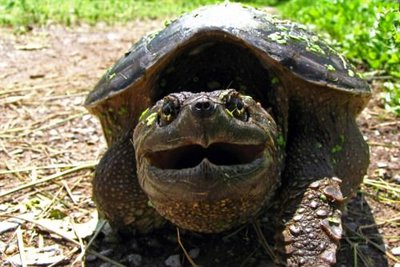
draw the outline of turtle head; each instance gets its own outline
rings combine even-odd
[[[209,92],[193,93],[188,92],[174,93],[165,97],[143,113],[135,130],[133,138],[137,163],[137,172],[140,185],[157,211],[164,217],[182,228],[194,231],[214,233],[226,230],[247,221],[265,206],[279,184],[280,178],[280,155],[278,143],[278,130],[273,118],[255,101],[251,97],[243,95],[232,89]]]

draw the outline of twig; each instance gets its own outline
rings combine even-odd
[[[0,96],[7,94],[9,94],[19,92],[31,91],[49,88],[50,87],[59,87],[59,86],[64,84],[68,84],[70,82],[66,79],[63,81],[61,81],[49,83],[43,83],[31,86],[27,85],[23,85],[23,87],[18,87],[17,85],[13,85],[13,87],[17,87],[15,89],[11,89],[11,88],[1,91],[0,92]]]
[[[363,184],[368,185],[375,187],[376,187],[379,189],[385,189],[389,191],[390,192],[394,192],[400,194],[400,187],[393,185],[382,180],[373,180],[368,178],[364,178],[363,183]]]
[[[388,148],[400,148],[400,145],[398,145],[391,143],[386,143],[374,142],[370,141],[366,143],[368,143],[368,145],[373,146],[390,147]]]
[[[358,236],[358,237],[363,239],[367,242],[373,246],[381,252],[387,256],[387,257],[396,262],[398,262],[400,261],[389,252],[387,251],[375,242],[373,241],[369,238],[363,234],[361,234],[357,232],[352,230],[348,227],[345,224],[344,227],[345,227],[347,232],[350,232]]]
[[[176,227],[177,231],[177,239],[178,243],[183,251],[186,257],[190,263],[193,267],[197,267],[197,265],[196,264],[188,253],[183,244],[180,237],[180,232],[178,227]]]
[[[73,195],[71,190],[68,185],[63,179],[61,182],[63,186],[67,192],[67,193],[69,197],[73,203],[73,204],[77,205],[77,203]]]
[[[400,121],[396,120],[394,121],[384,122],[371,126],[370,129],[375,129],[383,127],[388,126],[400,125]]]
[[[74,233],[77,238],[80,245],[81,251],[80,255],[79,255],[71,265],[72,266],[79,260],[81,261],[84,255],[85,251],[85,247],[82,239],[78,234],[76,230],[75,224],[73,219],[71,218],[70,217],[70,222],[72,226],[72,229]]]
[[[12,218],[28,222],[36,225],[46,230],[55,234],[76,245],[80,245],[79,242],[66,236],[62,233],[55,230],[56,229],[51,229],[46,226],[42,224],[38,221],[34,219],[30,219],[22,217],[16,216],[4,215],[0,215],[0,217]]]
[[[126,267],[126,266],[103,255],[93,250],[87,250],[87,252],[105,261],[110,263],[114,266],[121,267]]]
[[[105,220],[99,220],[99,222],[93,235],[87,244],[85,250],[88,250],[94,241],[95,239],[101,231],[104,226],[105,226],[106,222]]]
[[[266,252],[271,258],[271,259],[275,260],[275,255],[273,251],[268,244],[263,234],[260,226],[259,221],[253,221],[252,224],[255,230],[260,243]]]
[[[388,223],[399,221],[400,221],[400,216],[390,219],[375,223],[375,224],[366,225],[362,226],[361,225],[358,229],[361,231],[365,229],[366,229],[379,226],[384,225]]]
[[[93,168],[98,163],[87,163],[65,171],[51,175],[45,178],[36,180],[14,188],[6,192],[0,194],[0,198],[16,192],[23,189],[29,188],[42,183],[50,181],[55,179],[60,178],[68,174],[81,170],[89,168]]]
[[[90,247],[106,223],[106,221],[105,220],[101,220],[96,227],[96,229],[95,233],[94,233],[84,249],[83,248],[82,254],[90,253],[105,261],[110,263],[116,266],[123,267],[125,267],[125,265],[123,265],[107,257],[106,257],[99,253],[95,251],[90,249]]]
[[[24,267],[27,267],[26,261],[26,257],[24,245],[22,232],[21,227],[20,225],[19,225],[16,231],[17,235],[17,239],[19,251],[21,261],[21,265]]]
[[[71,120],[82,117],[83,116],[88,113],[83,113],[74,114],[64,119],[60,120],[57,121],[48,125],[43,125],[39,127],[32,126],[41,122],[36,121],[34,124],[27,127],[13,128],[5,130],[1,132],[0,131],[0,135],[7,133],[16,132],[23,132],[17,136],[22,137],[27,135],[33,132],[34,131],[47,130],[53,128]]]
[[[48,231],[58,235],[68,241],[69,241],[74,244],[80,246],[79,242],[64,235],[64,234],[57,231],[53,229],[51,229],[45,226],[39,222],[33,219],[29,219],[17,216],[0,215],[0,217],[3,217],[14,218],[26,221],[34,224]],[[85,250],[89,253],[94,255],[99,258],[104,260],[118,267],[126,267],[126,266],[119,263],[95,251],[91,250]]]
[[[0,175],[3,174],[10,174],[22,172],[29,172],[35,170],[50,169],[69,168],[80,166],[83,164],[81,163],[79,165],[75,164],[55,164],[44,166],[34,166],[25,168],[8,170],[0,170]],[[94,162],[87,162],[89,163],[82,163],[84,164],[98,164]]]

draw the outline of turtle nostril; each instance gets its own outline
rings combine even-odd
[[[209,101],[205,102],[203,102],[203,109],[205,110],[209,110],[211,107],[211,105]]]
[[[204,100],[200,100],[194,104],[193,109],[194,113],[198,116],[202,117],[206,117],[211,115],[215,109],[215,106],[211,101],[202,99]]]
[[[200,111],[202,110],[207,111],[205,110],[210,110],[211,108],[211,103],[208,101],[201,101],[203,102],[198,102],[195,104],[195,108]]]

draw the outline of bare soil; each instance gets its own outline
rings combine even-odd
[[[91,199],[91,180],[95,165],[106,149],[106,144],[97,119],[88,113],[82,105],[86,95],[94,86],[104,72],[143,35],[162,26],[162,21],[135,21],[126,25],[108,26],[102,24],[69,28],[53,25],[42,28],[35,28],[26,34],[18,35],[5,28],[0,29],[0,238],[1,266],[16,266],[21,255],[39,255],[44,266],[56,265],[61,266],[114,266],[105,257],[110,258],[130,266],[154,266],[154,262],[148,262],[146,257],[157,257],[161,267],[164,263],[170,266],[190,265],[183,248],[187,251],[193,261],[204,266],[261,266],[269,266],[267,255],[258,263],[252,259],[261,251],[265,254],[265,249],[258,241],[259,237],[251,226],[244,228],[235,237],[212,237],[231,239],[227,244],[213,249],[215,257],[211,260],[204,261],[200,254],[215,243],[202,237],[182,233],[181,240],[183,244],[179,245],[175,228],[164,236],[164,241],[156,238],[157,234],[120,243],[100,234],[84,257],[84,245],[92,233],[91,223],[95,221],[95,206]],[[367,175],[356,198],[350,203],[344,222],[347,231],[340,250],[337,266],[393,266],[400,261],[400,257],[392,256],[393,249],[400,248],[400,120],[383,109],[379,96],[379,84],[373,82],[374,98],[359,117],[359,124],[370,146],[371,162]],[[197,239],[199,246],[191,246]],[[227,250],[228,245],[233,246],[231,250]]]

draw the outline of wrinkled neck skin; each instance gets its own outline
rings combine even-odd
[[[248,96],[242,95],[232,89],[198,93],[185,92],[170,94],[143,113],[133,135],[139,183],[158,212],[173,223],[185,229],[201,232],[214,233],[223,231],[245,222],[256,215],[259,210],[266,206],[280,182],[281,160],[281,152],[277,141],[279,135],[275,121],[261,105]]]

